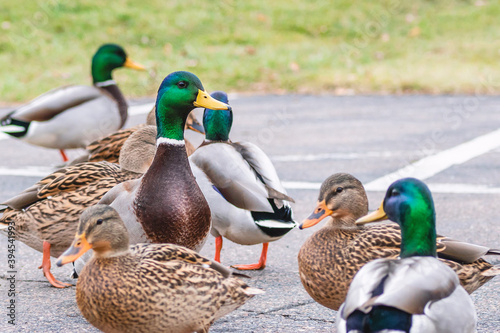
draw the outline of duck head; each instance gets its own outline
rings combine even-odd
[[[216,110],[229,110],[230,106],[211,97],[205,90],[201,82],[196,75],[185,71],[179,71],[170,74],[164,79],[158,91],[156,103],[156,120],[158,132],[156,138],[164,138],[176,140],[183,140],[183,132],[187,117],[192,110],[197,107],[201,107]]]
[[[109,256],[128,251],[129,243],[129,239],[127,230],[121,218],[114,208],[106,205],[95,205],[87,209],[82,213],[75,238],[70,248],[65,251],[58,259],[56,263],[59,266],[75,261],[87,251],[93,249],[96,256],[100,257]]]
[[[122,67],[126,67],[138,70],[145,70],[145,67],[131,60],[127,55],[124,49],[120,46],[116,44],[104,44],[97,50],[92,59],[92,75],[94,83],[103,82],[108,80],[112,80],[111,72],[115,69]]]
[[[368,212],[368,202],[364,188],[361,182],[352,175],[345,173],[338,173],[329,177],[322,183],[316,207],[314,211],[309,217],[305,219],[299,227],[301,229],[312,227],[330,215],[334,220],[349,224],[353,224],[356,219]]]
[[[413,256],[436,256],[436,248],[435,211],[432,195],[428,187],[420,180],[413,178],[405,178],[392,183],[386,193],[385,197],[378,210],[358,219],[355,223],[359,225],[371,222],[383,221],[388,219],[399,224],[401,228],[402,237],[401,252],[401,258]]]

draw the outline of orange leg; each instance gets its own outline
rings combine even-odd
[[[215,240],[215,247],[216,245],[214,261],[221,262],[220,259],[221,250],[223,245],[223,241],[222,236],[217,236]]]
[[[263,243],[263,245],[261,255],[258,263],[254,264],[242,265],[232,265],[231,267],[241,270],[260,270],[265,268],[267,259],[267,255],[268,247],[269,243]]]
[[[67,162],[69,160],[64,150],[62,149],[59,150],[61,155],[63,159],[63,162]]]
[[[50,254],[50,250],[51,244],[44,240],[43,245],[43,254],[42,265],[37,268],[42,269],[43,269],[44,276],[45,276],[51,285],[57,288],[64,288],[73,285],[65,283],[56,280],[50,271],[51,267]]]

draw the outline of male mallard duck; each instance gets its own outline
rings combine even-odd
[[[270,160],[264,152],[255,145],[248,142],[231,142],[228,137],[232,124],[232,110],[216,111],[205,109],[203,117],[203,124],[206,131],[206,136],[205,140],[189,159],[207,175],[213,186],[202,186],[203,178],[198,176],[195,171],[196,178],[209,204],[212,214],[212,226],[211,233],[216,239],[216,249],[215,260],[220,262],[220,254],[222,247],[222,236],[238,244],[251,245],[263,243],[262,252],[258,263],[247,265],[236,265],[232,266],[240,270],[263,269],[266,263],[268,243],[279,239],[295,227],[296,223],[292,220],[292,209],[285,200],[293,201],[286,193]],[[227,95],[223,92],[214,92],[211,97],[228,104]]]
[[[434,204],[430,191],[424,183],[414,178],[406,178],[395,182],[388,189],[384,200],[378,211],[357,220],[356,225],[387,219],[397,222],[401,231],[400,259],[378,259],[370,262],[361,268],[352,281],[346,299],[337,316],[338,332],[390,332],[463,333],[476,332],[476,314],[472,300],[460,284],[455,272],[436,258],[436,236]]]
[[[93,86],[67,86],[52,90],[38,97],[28,104],[16,109],[0,120],[1,130],[8,134],[31,144],[49,148],[60,149],[64,161],[68,161],[63,149],[84,148],[93,141],[121,128],[127,119],[128,104],[111,75],[114,69],[122,67],[144,70],[143,66],[133,62],[127,56],[122,47],[114,44],[105,44],[98,49],[92,60],[92,68]]]
[[[51,267],[50,256],[57,257],[70,246],[80,215],[84,209],[97,203],[105,193],[119,183],[140,177],[136,172],[122,171],[118,165],[106,162],[98,162],[96,163],[83,163],[58,170],[38,182],[15,197],[2,204],[8,206],[0,219],[0,224],[7,225],[11,224],[15,226],[16,240],[20,241],[38,251],[43,252],[42,269],[48,281],[55,287],[62,288],[69,285],[55,279],[50,271]]]
[[[85,266],[77,282],[76,295],[77,304],[83,315],[91,324],[104,332],[174,332],[178,333],[207,332],[214,321],[239,307],[255,295],[263,293],[260,289],[251,288],[239,279],[232,277],[228,269],[201,256],[195,252],[186,248],[170,244],[139,244],[130,248],[127,230],[115,209],[105,205],[96,205],[86,210],[82,215],[73,244],[57,261],[58,266],[74,261],[89,249],[93,249],[94,253],[92,258]]]
[[[355,225],[355,220],[368,212],[368,202],[364,188],[360,181],[351,175],[343,173],[339,173],[331,176],[324,181],[320,190],[317,207],[311,215],[301,224],[300,229],[313,226],[328,216],[332,218],[326,225],[311,236],[301,247],[298,257],[300,277],[305,289],[314,300],[326,307],[337,310],[345,299],[346,294],[353,277],[359,269],[369,261],[380,258],[395,258],[399,255],[401,239],[399,226],[394,223],[384,224],[365,227]],[[500,274],[500,268],[491,265],[480,257],[486,254],[500,254],[500,252],[484,247],[453,240],[439,236],[438,241],[438,254],[442,261],[452,268],[457,273],[464,288],[471,293],[496,275]]]
[[[148,113],[146,124],[142,124],[129,128],[120,130],[109,135],[101,139],[95,141],[86,147],[89,157],[84,159],[91,162],[106,161],[113,163],[119,163],[120,151],[122,147],[132,134],[149,125],[155,130],[151,140],[155,140],[156,136],[156,128],[155,109],[153,108],[149,114]],[[203,128],[196,118],[193,113],[189,113],[186,123],[185,129],[189,129],[199,133],[204,134]],[[188,140],[185,140],[186,148],[189,157],[194,152],[195,148]],[[142,134],[135,137],[138,142],[145,140],[149,142],[151,139]],[[82,158],[78,158],[79,162]],[[150,134],[150,131],[145,132]]]
[[[197,250],[202,248],[211,226],[211,218],[209,206],[197,184],[189,165],[184,138],[184,128],[187,116],[196,106],[222,110],[229,109],[228,105],[214,99],[204,91],[203,85],[194,74],[187,72],[174,72],[166,77],[159,88],[156,102],[157,144],[156,154],[150,167],[140,179],[125,182],[116,186],[103,197],[100,203],[111,205],[118,211],[129,231],[132,244],[144,242],[149,243],[171,243]]]

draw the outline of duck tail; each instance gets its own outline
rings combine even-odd
[[[499,275],[500,275],[500,267],[498,266],[494,266],[489,269],[488,270],[481,273],[484,276],[488,276],[493,277]]]
[[[283,207],[278,208],[273,198],[268,200],[273,210],[273,213],[265,212],[251,212],[252,216],[256,221],[261,220],[273,220],[283,222],[291,222],[296,223],[293,220],[291,207],[286,203],[281,206]]]
[[[231,274],[231,276],[236,277],[250,279],[253,277],[244,274],[232,271]]]
[[[0,119],[0,130],[5,133],[13,137],[19,138],[24,136],[27,134],[29,126],[30,126],[30,122],[23,121],[12,118],[11,119],[11,115],[14,111]]]
[[[244,290],[243,290],[246,295],[251,296],[262,294],[266,293],[265,292],[264,290],[257,288],[255,288],[247,286]]]
[[[500,255],[500,249],[489,249],[487,253],[485,254],[488,255]]]

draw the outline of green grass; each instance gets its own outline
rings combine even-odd
[[[2,1],[0,5],[0,101],[5,102],[26,101],[50,89],[61,85],[90,83],[90,58],[101,43],[114,42],[124,46],[131,58],[150,68],[149,74],[121,68],[113,74],[127,96],[133,97],[154,95],[161,80],[172,70],[189,70],[198,75],[209,91],[216,90],[267,93],[283,92],[322,93],[497,93],[500,89],[500,31],[498,27],[500,4],[494,1],[425,0],[335,1],[292,0],[254,1],[223,0],[219,1],[167,0],[136,1],[118,0],[102,5],[103,1],[92,0],[72,1],[54,0],[22,1]]]

